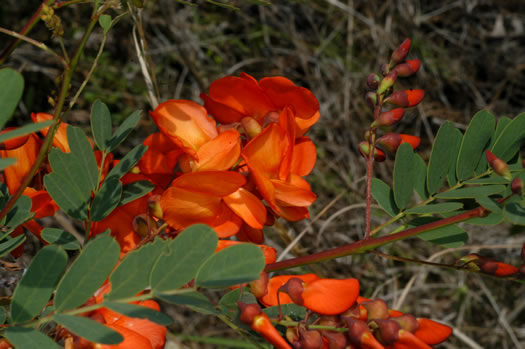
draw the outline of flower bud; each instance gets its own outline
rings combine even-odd
[[[368,155],[370,151],[369,143],[367,141],[363,141],[359,143],[359,150],[362,155],[364,158],[368,158]],[[376,147],[374,149],[374,157],[375,161],[379,162],[383,162],[386,158],[385,153],[381,150]]]
[[[385,345],[391,345],[398,340],[399,336],[399,331],[401,327],[398,323],[392,320],[381,319],[377,319],[372,322],[375,323],[376,329],[377,330],[373,332],[377,335],[376,336],[381,343]]]
[[[243,302],[239,301],[237,303],[239,308],[241,312],[240,319],[243,322],[247,324],[252,324],[254,320],[254,318],[262,312],[260,307],[259,305],[255,303],[247,304]]]
[[[383,76],[386,76],[390,71],[390,67],[387,63],[381,65],[381,72]]]
[[[401,329],[411,332],[414,332],[418,329],[419,325],[417,319],[411,314],[403,314],[405,315],[390,318],[390,320],[392,320],[396,322],[400,325]]]
[[[419,69],[421,62],[419,59],[414,59],[412,60],[408,60],[404,63],[397,65],[393,70],[393,72],[396,72],[398,77],[408,77],[416,73]]]
[[[424,90],[417,89],[415,90],[403,90],[397,91],[392,94],[387,98],[385,99],[385,103],[387,103],[402,107],[412,107],[420,103],[424,96]]]
[[[385,76],[379,85],[377,92],[378,94],[382,94],[394,85],[395,82],[397,77],[397,72],[393,71],[389,73],[389,74]]]
[[[346,337],[343,333],[334,331],[322,330],[321,333],[328,343],[328,349],[343,349],[347,348],[348,342]]]
[[[389,317],[388,308],[388,307],[385,301],[381,299],[375,299],[377,300],[368,301],[361,303],[362,306],[366,308],[368,316],[368,320],[382,319],[386,319]]]
[[[162,208],[160,204],[160,200],[161,196],[159,195],[152,195],[148,200],[148,208],[149,212],[152,216],[157,218],[162,219],[163,215],[163,213]]]
[[[400,145],[402,141],[402,139],[400,135],[396,133],[388,133],[377,139],[376,144],[376,145],[382,149],[395,153]]]
[[[397,108],[392,110],[381,113],[376,120],[372,123],[372,127],[392,126],[393,125],[401,120],[404,114],[404,109],[402,108]]]
[[[522,247],[521,254],[521,258],[524,263],[525,261],[525,242]]]
[[[344,319],[347,324],[348,329],[347,334],[349,342],[355,345],[367,348],[382,348],[381,344],[378,342],[370,331],[367,323],[363,321],[350,318],[344,316]]]
[[[252,117],[245,117],[241,119],[241,123],[246,133],[250,139],[255,137],[256,136],[260,133],[261,133],[262,129],[261,125]]]
[[[365,97],[367,103],[370,107],[374,107],[377,103],[377,94],[374,92],[370,91],[369,93],[368,91]]]
[[[268,283],[269,279],[268,277],[268,273],[264,272],[261,272],[258,280],[255,280],[249,283],[251,293],[257,298],[260,298],[266,295],[268,291]]]
[[[367,320],[367,310],[359,304],[355,302],[355,304],[343,313],[341,314],[342,318],[343,316],[365,321]]]
[[[390,62],[390,66],[394,66],[403,61],[407,55],[410,48],[411,42],[410,38],[406,38],[401,44],[392,54]]]
[[[504,161],[497,157],[489,150],[485,150],[485,154],[490,166],[491,166],[495,173],[509,180],[512,180],[512,176],[509,169],[508,165]]]
[[[406,134],[400,134],[401,140],[402,138],[401,144],[405,143],[409,143],[412,147],[414,150],[419,146],[421,141],[420,137],[415,136]]]
[[[322,337],[320,332],[316,330],[307,330],[302,327],[299,327],[299,331],[300,339],[299,341],[300,345],[297,349],[321,349],[323,346],[323,342]]]
[[[303,305],[304,301],[302,296],[303,290],[304,292],[303,280],[295,277],[290,279],[284,284],[284,285],[279,288],[279,292],[283,292],[287,293],[295,304],[299,305]]]
[[[368,88],[372,90],[376,90],[378,88],[380,81],[380,77],[376,74],[371,73],[370,75],[369,73],[367,80],[367,84]]]
[[[511,183],[511,189],[514,194],[516,194],[521,195],[523,192],[523,181],[521,178],[517,177],[513,179]]]
[[[147,236],[149,233],[149,229],[148,220],[149,216],[145,214],[141,214],[136,216],[135,216],[132,222],[133,231],[143,237]]]

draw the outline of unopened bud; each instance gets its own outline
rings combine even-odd
[[[372,321],[375,325],[376,329],[374,332],[381,343],[385,345],[390,345],[397,341],[399,337],[399,331],[401,327],[398,323],[392,320],[380,319]]]
[[[525,261],[525,242],[522,247],[521,254],[521,258],[524,263]]]
[[[523,181],[521,178],[517,177],[513,179],[511,183],[511,189],[514,194],[516,194],[521,195],[523,192],[523,185],[524,187]]]
[[[268,273],[264,272],[261,272],[260,275],[259,279],[256,280],[249,283],[251,293],[257,298],[260,298],[264,296],[268,293],[268,283],[269,279],[268,277]]]
[[[512,176],[510,172],[509,168],[506,162],[497,157],[489,150],[485,150],[485,154],[490,166],[491,166],[495,173],[509,180],[512,180]]]
[[[393,71],[389,73],[389,74],[385,76],[379,85],[377,92],[378,94],[382,94],[394,85],[395,82],[397,77],[397,72]]]
[[[415,136],[406,134],[400,134],[401,140],[402,138],[401,144],[405,143],[409,143],[412,147],[414,150],[419,146],[421,141],[420,137]]]
[[[368,319],[369,320],[381,319],[385,319],[389,318],[388,307],[385,301],[381,299],[375,299],[377,300],[367,301],[360,304],[367,309]]]
[[[347,348],[348,342],[346,337],[343,333],[334,331],[322,330],[321,333],[328,343],[328,349],[343,349]]]
[[[148,209],[150,214],[154,217],[159,218],[157,219],[162,219],[163,215],[162,206],[161,208],[160,201],[160,195],[152,195],[148,200]]]
[[[381,65],[381,72],[383,76],[386,76],[390,71],[390,67],[387,63]]]
[[[343,313],[342,312],[341,317],[345,316],[348,317],[365,321],[367,318],[367,310],[359,304],[358,303],[354,303],[350,308]]]
[[[387,98],[385,99],[385,103],[387,103],[402,107],[412,107],[420,103],[424,96],[424,90],[417,89],[415,90],[403,90],[397,91],[392,94]]]
[[[261,313],[261,309],[259,305],[255,303],[247,304],[243,302],[239,301],[237,303],[239,308],[241,312],[240,319],[243,322],[247,324],[252,324],[255,317]]]
[[[359,143],[359,150],[363,157],[368,158],[368,157],[370,151],[370,147],[368,142],[367,141],[363,141]],[[379,162],[383,162],[386,158],[385,154],[382,150],[377,148],[378,147],[374,147],[374,157],[375,161]]]
[[[304,292],[303,280],[295,277],[290,279],[284,284],[284,285],[279,288],[279,292],[282,292],[287,293],[294,303],[298,305],[303,305],[304,301],[302,296],[303,290]]]
[[[408,60],[404,63],[397,65],[393,70],[393,72],[396,72],[398,77],[408,77],[416,73],[419,69],[421,62],[419,59],[414,59],[412,60]]]
[[[256,136],[260,133],[261,133],[262,129],[261,125],[252,117],[245,117],[241,119],[241,123],[244,129],[246,134],[248,135],[250,139],[255,137]]]
[[[376,144],[381,148],[388,151],[395,153],[400,145],[402,141],[402,139],[400,135],[396,133],[388,133],[377,139]]]
[[[339,323],[339,316],[333,315],[322,315],[319,319],[318,324],[324,326],[328,326],[337,327]]]
[[[376,74],[371,73],[370,75],[369,73],[367,80],[367,84],[368,88],[372,90],[376,90],[378,88],[380,80],[380,77]]]
[[[366,101],[369,106],[374,107],[377,103],[377,94],[374,92],[370,91],[369,93],[368,91],[365,97]]]
[[[392,110],[381,113],[377,119],[372,123],[372,127],[392,126],[393,125],[401,120],[404,114],[404,109],[402,108],[397,108]]]
[[[410,38],[406,38],[401,44],[392,54],[390,62],[390,66],[394,66],[403,61],[407,55],[410,48],[411,42]]]
[[[412,333],[416,331],[418,329],[419,325],[419,324],[416,318],[411,314],[404,314],[404,315],[396,317],[390,319],[396,322],[400,325],[402,329]]]
[[[144,214],[140,214],[140,215],[135,216],[132,222],[133,231],[143,237],[147,236],[148,235],[150,230],[150,226],[148,223],[148,219],[149,219],[148,215]]]
[[[299,331],[300,339],[299,341],[300,345],[297,349],[321,349],[323,346],[323,342],[322,337],[319,331],[315,330],[307,330],[302,327],[299,327]]]

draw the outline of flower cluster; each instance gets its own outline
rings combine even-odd
[[[366,141],[359,143],[359,149],[364,157],[368,157],[372,148],[375,161],[381,162],[385,160],[386,156],[384,151],[395,153],[398,147],[403,143],[409,143],[413,149],[417,148],[420,143],[420,138],[412,135],[389,132],[390,128],[400,121],[404,117],[405,108],[413,107],[420,103],[424,96],[424,91],[420,89],[400,90],[394,92],[393,87],[397,79],[401,77],[408,77],[414,75],[419,69],[421,61],[417,59],[405,60],[411,45],[410,39],[406,39],[393,53],[389,63],[382,66],[383,80],[377,74],[369,74],[367,81],[367,85],[370,91],[366,95],[366,99],[368,103],[374,110],[374,120],[369,131],[365,135]],[[388,131],[382,136],[376,139],[376,132],[377,128]],[[397,108],[386,111],[381,110],[386,103]]]
[[[259,302],[266,306],[272,306],[293,303],[304,307],[310,311],[306,319],[295,326],[288,326],[285,335],[287,342],[262,310],[258,304],[245,304],[240,301],[241,320],[279,349],[293,348],[297,349],[352,348],[378,349],[383,348],[399,349],[404,348],[427,349],[444,341],[452,334],[452,328],[425,318],[416,318],[412,315],[389,309],[384,301],[380,299],[371,300],[359,296],[359,281],[355,279],[332,279],[320,278],[313,274],[303,275],[283,275],[270,278],[262,289],[259,283],[252,283],[252,292],[258,296]],[[307,319],[317,314],[316,320],[309,323]]]

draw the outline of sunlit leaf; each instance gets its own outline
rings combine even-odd
[[[118,313],[129,317],[145,319],[149,320],[160,325],[166,326],[171,324],[173,321],[173,319],[167,315],[150,308],[138,305],[108,301],[104,301],[103,304],[108,308]]]
[[[178,289],[193,279],[201,266],[215,251],[218,241],[217,235],[213,229],[208,226],[201,224],[197,224],[187,228],[174,239],[168,242],[167,247],[159,258],[155,264],[151,274],[151,287],[155,294]]]
[[[258,279],[265,266],[265,258],[260,248],[254,244],[246,243],[232,246],[222,250],[210,257],[202,266],[199,270],[195,279],[195,285],[202,287],[226,287],[252,281]]]
[[[10,317],[13,323],[19,323],[31,320],[40,313],[49,300],[59,280],[67,265],[67,254],[60,246],[54,245],[48,245],[43,248],[36,254],[16,288],[11,300]]]
[[[44,228],[42,232],[41,237],[46,241],[51,244],[56,244],[67,250],[76,250],[80,248],[80,243],[72,234],[61,229],[53,228]]]
[[[414,154],[414,162],[413,166],[414,176],[414,188],[421,200],[425,200],[429,197],[429,193],[427,189],[427,167],[424,161],[419,154]]]
[[[427,188],[430,194],[433,194],[439,191],[452,165],[456,160],[456,153],[450,150],[453,149],[458,149],[460,145],[462,137],[461,133],[451,122],[447,121],[440,128],[436,136],[432,149],[427,172]]]
[[[508,161],[518,152],[520,148],[520,144],[525,138],[525,113],[521,113],[510,122],[506,126],[501,133],[494,144],[491,150],[496,156],[500,158],[504,161]]]
[[[123,341],[123,338],[121,334],[110,328],[105,326],[98,322],[85,317],[62,314],[56,314],[52,316],[55,321],[76,335],[84,338],[91,342],[105,344],[117,344]]]
[[[36,330],[31,328],[21,327],[8,327],[5,333],[5,335],[11,344],[15,346],[15,348],[20,349],[33,349],[37,348],[42,349],[60,349],[62,348],[49,337],[42,333]]]
[[[57,289],[55,299],[55,304],[57,311],[60,311],[74,308],[86,302],[102,284],[114,267],[118,260],[120,255],[120,248],[118,244],[109,234],[105,233],[98,236],[87,244],[73,263],[60,282]]]

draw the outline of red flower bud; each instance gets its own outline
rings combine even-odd
[[[393,70],[393,72],[396,72],[398,77],[408,77],[416,73],[418,70],[420,66],[421,62],[419,59],[415,59],[411,60],[408,60],[404,63],[397,65]]]
[[[401,120],[404,114],[404,109],[402,108],[397,108],[392,110],[381,113],[378,118],[373,122],[372,127],[390,126],[395,124],[396,123]]]
[[[268,273],[265,272],[261,272],[258,280],[253,281],[249,283],[251,293],[257,298],[260,298],[266,295],[268,291],[268,283],[269,279],[268,277]]]
[[[370,331],[367,323],[363,321],[350,318],[344,316],[344,320],[346,321],[348,329],[347,335],[350,342],[355,345],[369,349],[384,349],[384,347],[378,342]]]
[[[390,62],[390,66],[392,66],[396,65],[404,60],[407,55],[410,48],[411,42],[410,38],[406,38],[401,44],[392,54]]]
[[[368,320],[383,319],[387,319],[389,316],[388,307],[385,301],[381,299],[375,299],[377,300],[373,300],[361,303],[362,306],[366,308]]]
[[[410,314],[404,314],[402,315],[397,317],[393,317],[389,319],[392,320],[398,323],[401,327],[401,329],[411,332],[415,332],[419,326],[417,319],[412,315]]]
[[[237,303],[241,312],[240,320],[250,326],[250,328],[258,333],[270,343],[279,349],[293,349],[280,334],[271,322],[267,315],[262,311],[258,304],[246,304],[239,301]]]
[[[394,85],[395,82],[397,77],[397,72],[393,71],[389,73],[389,74],[385,76],[379,85],[377,92],[378,94],[382,94]]]
[[[300,345],[297,349],[321,349],[323,346],[323,342],[322,337],[320,332],[315,330],[307,330],[302,327],[299,327],[299,333],[300,337],[299,341]]]
[[[480,266],[480,267],[483,272],[497,276],[502,277],[510,276],[515,274],[518,272],[518,268],[508,264],[496,261],[488,261],[484,263]]]
[[[402,90],[394,92],[389,97],[385,99],[385,103],[387,103],[402,107],[412,107],[420,103],[424,96],[424,90],[418,89],[414,90]]]
[[[380,77],[376,74],[371,73],[371,74],[368,75],[367,81],[367,85],[371,90],[375,90],[378,88],[380,80]]]
[[[359,147],[360,153],[364,156],[362,157],[368,158],[369,151],[369,146],[368,142],[364,141],[360,143],[359,142]],[[381,150],[376,147],[374,149],[374,157],[375,161],[379,162],[383,162],[386,158],[385,153]]]
[[[374,332],[381,343],[385,345],[390,345],[397,341],[399,337],[399,332],[401,328],[397,322],[390,320],[382,319],[378,319],[371,322],[376,326],[376,331]]]
[[[523,185],[524,187],[523,181],[521,178],[517,177],[513,179],[511,183],[511,189],[513,193],[520,195],[523,193]]]
[[[509,169],[508,165],[502,160],[494,155],[490,150],[485,150],[485,154],[490,166],[491,166],[495,173],[506,178],[510,180],[512,180],[512,176]]]
[[[347,348],[348,342],[346,337],[343,333],[339,332],[324,330],[322,330],[321,333],[328,343],[328,349],[343,349]]]
[[[301,306],[305,303],[304,302],[302,295],[303,291],[304,291],[303,280],[294,277],[294,278],[289,279],[284,285],[279,288],[279,292],[283,292],[288,294],[294,303]]]
[[[400,135],[396,133],[388,133],[377,139],[376,144],[379,148],[380,147],[385,150],[395,153],[400,145],[402,141],[402,139]]]

